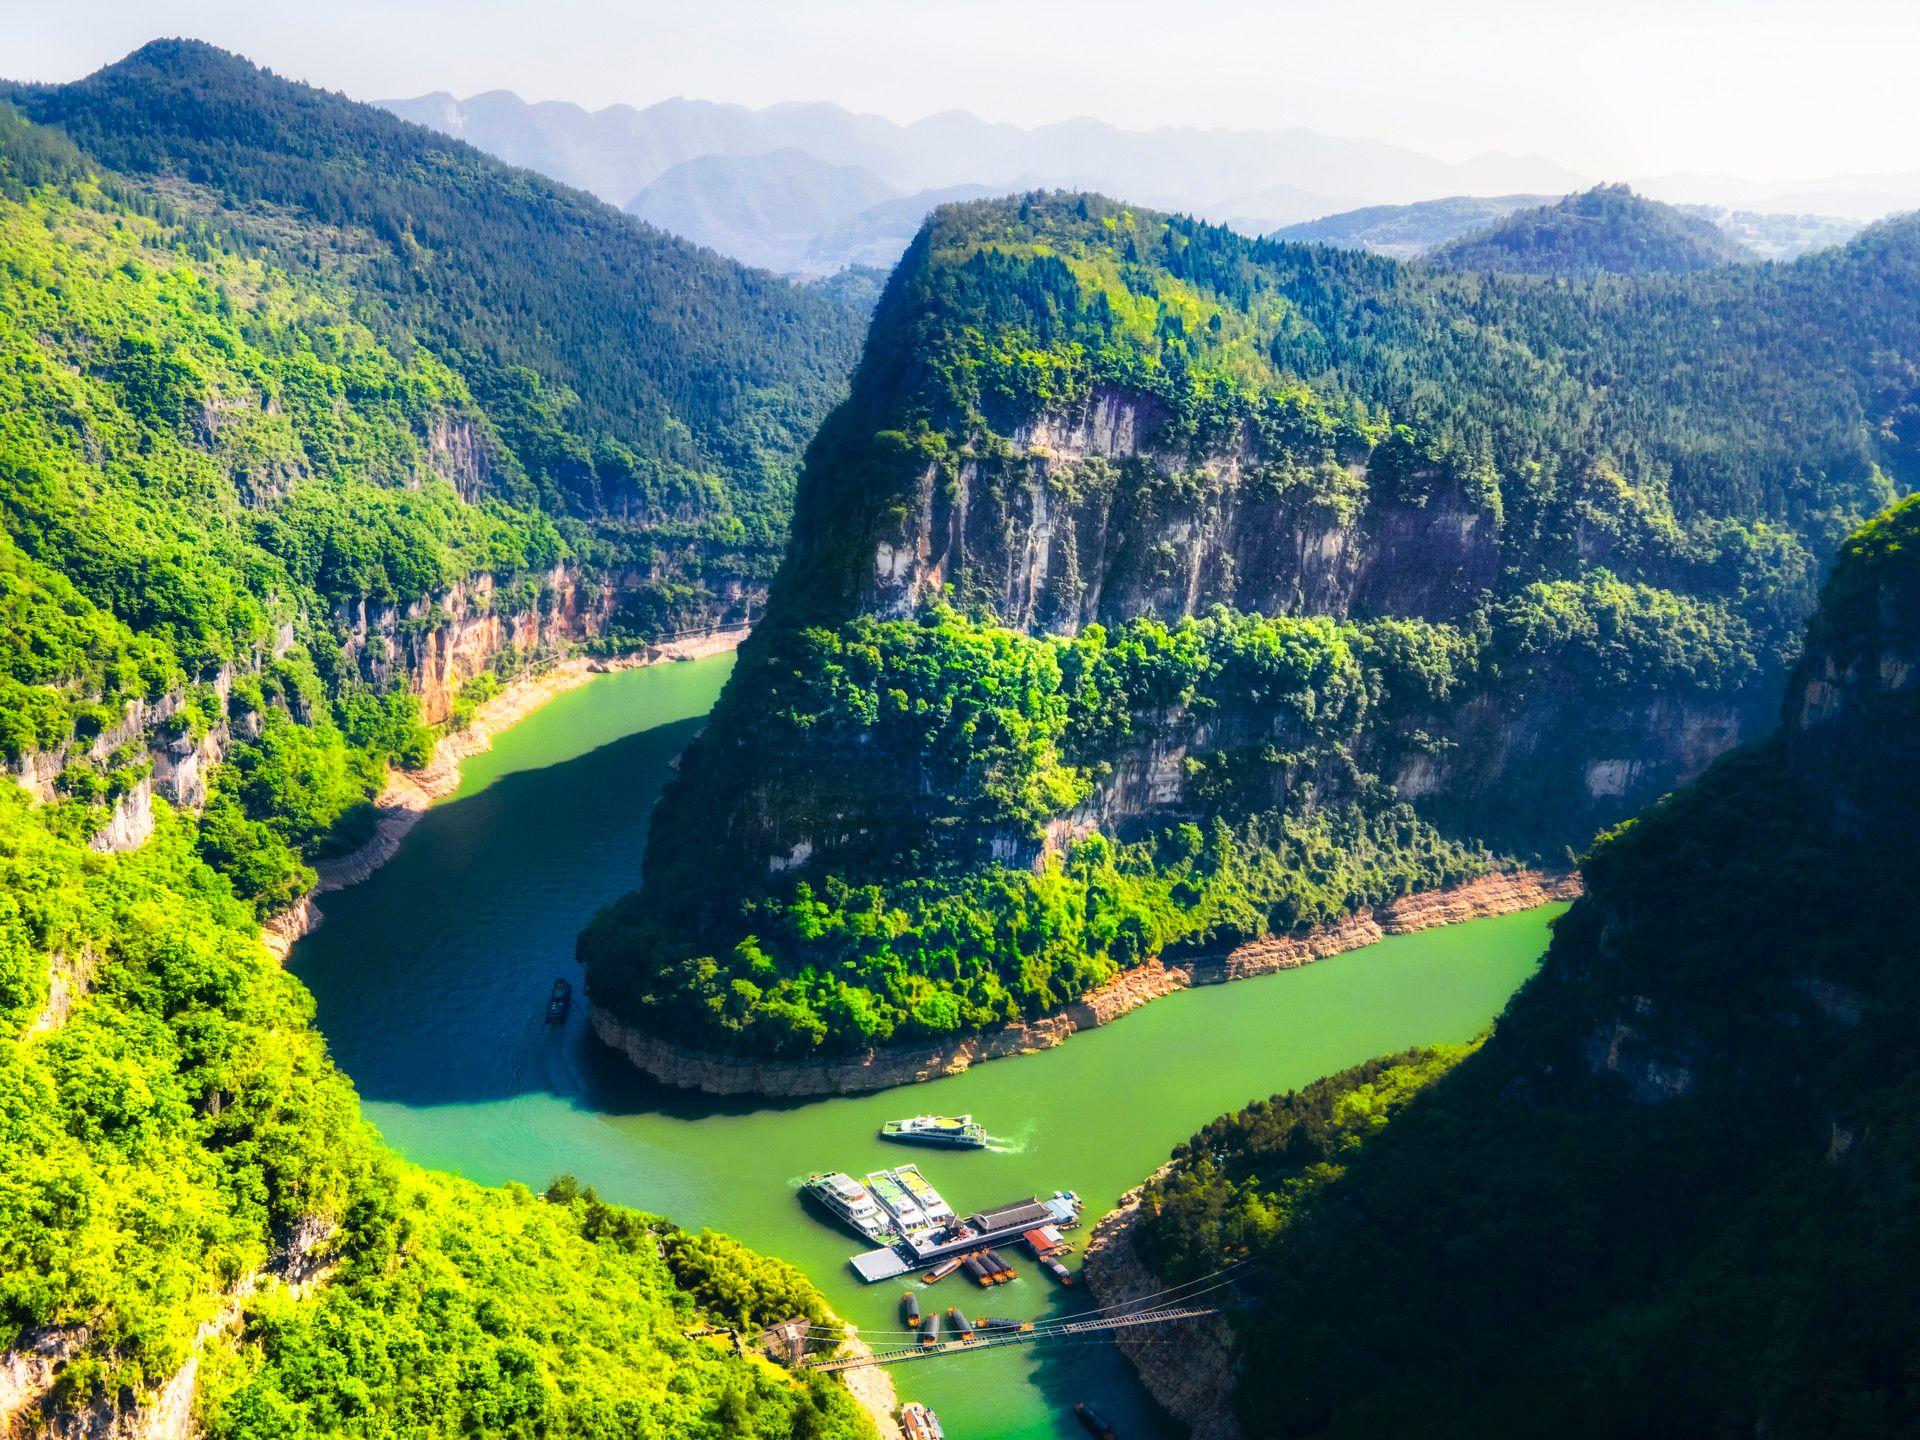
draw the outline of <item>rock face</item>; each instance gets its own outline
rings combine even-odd
[[[199,1432],[193,1413],[200,1358],[207,1346],[228,1341],[241,1329],[244,1303],[266,1284],[277,1285],[296,1298],[325,1282],[333,1267],[327,1252],[334,1230],[332,1225],[310,1216],[294,1225],[285,1243],[265,1267],[240,1277],[218,1300],[218,1304],[196,1330],[188,1358],[174,1374],[147,1394],[114,1393],[77,1406],[52,1400],[62,1365],[84,1352],[92,1337],[84,1327],[67,1327],[36,1332],[14,1350],[0,1355],[0,1437],[40,1437],[44,1440],[192,1440]]]
[[[1227,1321],[1219,1317],[1180,1322],[1171,1336],[1164,1327],[1117,1331],[1114,1338],[1155,1400],[1175,1418],[1190,1428],[1190,1440],[1245,1440],[1245,1433],[1231,1407],[1235,1370],[1234,1335]],[[1097,1224],[1089,1240],[1081,1274],[1093,1299],[1099,1307],[1124,1307],[1164,1292],[1168,1286],[1142,1263],[1133,1245],[1144,1187],[1136,1187]],[[1232,1289],[1207,1295],[1196,1294],[1195,1305],[1217,1302]]]
[[[1911,499],[1856,536],[1842,560],[1788,691],[1783,716],[1789,762],[1800,788],[1844,834],[1912,845],[1920,836],[1920,700],[1920,568],[1903,562],[1905,551],[1920,542],[1920,510]]]
[[[598,1005],[590,1005],[590,1021],[599,1039],[663,1083],[713,1094],[746,1094],[783,1097],[864,1093],[959,1073],[980,1062],[1052,1048],[1079,1030],[1095,1028],[1175,991],[1293,969],[1385,938],[1469,919],[1511,913],[1580,895],[1578,875],[1517,870],[1486,876],[1456,887],[1406,897],[1331,926],[1293,935],[1264,937],[1221,955],[1152,961],[1128,971],[1060,1012],[947,1042],[879,1047],[853,1055],[798,1062],[735,1057],[690,1049],[624,1023]]]
[[[531,656],[552,655],[605,634],[625,595],[656,578],[640,572],[588,580],[564,563],[542,576],[508,587],[491,574],[405,607],[361,603],[333,615],[346,659],[375,687],[407,686],[419,697],[423,721],[438,725],[448,719],[461,687],[508,650]],[[234,737],[224,719],[203,729],[184,723],[185,695],[174,693],[154,701],[132,700],[120,721],[89,741],[74,739],[54,750],[27,753],[11,766],[16,781],[42,801],[54,798],[59,775],[76,760],[104,767],[132,746],[144,747],[147,775],[111,799],[106,821],[92,839],[93,848],[109,853],[137,849],[152,832],[155,795],[177,808],[197,809],[206,803],[209,774],[225,757]],[[714,637],[727,649],[745,633],[743,619],[759,596],[737,588],[715,598],[709,627],[637,652],[643,657],[677,655]],[[280,656],[295,642],[288,623],[258,660]],[[228,666],[213,678],[213,689],[223,702],[231,691],[236,671]],[[415,809],[398,794],[380,798],[382,810]],[[585,661],[567,673],[577,680],[592,668]],[[434,785],[430,770],[416,781],[395,783]]]
[[[1006,453],[964,458],[950,481],[929,465],[905,505],[885,513],[866,547],[875,559],[858,607],[872,613],[906,615],[950,585],[963,604],[986,603],[1004,623],[1035,632],[1075,633],[1086,626],[1150,614],[1169,621],[1222,603],[1270,614],[1400,613],[1452,619],[1471,605],[1494,579],[1499,551],[1495,516],[1453,484],[1443,483],[1419,504],[1387,497],[1343,515],[1290,499],[1268,473],[1277,460],[1246,427],[1201,457],[1152,440],[1164,419],[1150,402],[1104,390],[1076,411],[1046,415],[1013,431]],[[1364,488],[1369,471],[1364,453],[1347,459],[1352,484]]]

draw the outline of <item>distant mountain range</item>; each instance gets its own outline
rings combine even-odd
[[[620,104],[592,111],[567,102],[529,102],[506,90],[460,99],[445,92],[380,103],[399,116],[470,142],[493,155],[584,190],[657,225],[748,263],[792,274],[827,275],[853,264],[891,267],[935,204],[1049,187],[1096,190],[1156,208],[1187,212],[1252,235],[1274,232],[1406,257],[1489,225],[1513,210],[1589,187],[1592,179],[1541,157],[1490,154],[1454,163],[1394,145],[1303,130],[1240,131],[1175,126],[1137,132],[1089,118],[1027,128],[950,110],[907,125],[825,103],[785,103],[762,108],[676,98],[641,108]],[[1920,172],[1775,184],[1679,173],[1635,183],[1650,198],[1690,206],[1767,259],[1843,240],[1861,221],[1920,204]]]
[[[1561,194],[1584,185],[1585,177],[1543,159],[1492,154],[1456,164],[1381,142],[1328,136],[1309,131],[1250,132],[1176,127],[1134,132],[1088,118],[1029,129],[951,111],[906,125],[822,103],[791,103],[759,109],[686,99],[592,111],[563,102],[529,103],[511,92],[493,91],[462,100],[444,92],[381,103],[394,113],[601,197],[643,218],[751,263],[789,271],[827,273],[856,262],[891,266],[930,208],[944,201],[1047,187],[1100,190],[1144,204],[1190,212],[1253,234],[1355,206],[1469,192]]]

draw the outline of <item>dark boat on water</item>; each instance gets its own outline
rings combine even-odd
[[[1075,1413],[1085,1428],[1099,1440],[1117,1440],[1117,1434],[1103,1415],[1084,1403],[1076,1403]]]
[[[570,1010],[572,991],[570,982],[563,977],[555,981],[551,991],[547,1012],[547,1022],[551,1025],[563,1024],[567,1018]]]

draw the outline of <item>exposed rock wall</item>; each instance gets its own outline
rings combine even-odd
[[[559,655],[606,632],[625,596],[654,578],[639,571],[588,580],[564,563],[531,584],[505,588],[490,574],[403,607],[360,602],[333,615],[347,661],[376,686],[406,685],[419,697],[423,719],[431,725],[446,721],[462,687],[510,649],[535,657]],[[197,809],[206,803],[209,772],[225,758],[234,737],[224,719],[197,733],[180,721],[186,694],[172,693],[152,701],[133,699],[120,721],[89,741],[75,738],[52,750],[27,753],[9,767],[18,783],[44,802],[55,797],[60,773],[77,759],[103,766],[130,745],[144,747],[147,775],[111,800],[106,820],[91,841],[95,849],[115,854],[136,848],[152,834],[155,795],[178,808]],[[715,598],[707,634],[744,633],[744,618],[760,597],[737,587]],[[296,638],[289,622],[241,668],[252,671],[287,652]],[[213,680],[214,692],[225,701],[239,672],[227,665]],[[406,808],[400,797],[381,797],[382,809]],[[446,443],[458,449],[458,433],[450,432]],[[661,654],[677,642],[651,648]]]
[[[1402,613],[1446,619],[1464,612],[1496,576],[1499,555],[1496,516],[1452,486],[1417,504],[1382,497],[1343,513],[1293,495],[1274,470],[1290,457],[1267,454],[1247,428],[1203,456],[1154,442],[1161,417],[1151,403],[1108,391],[1077,411],[1044,416],[1013,431],[1006,452],[965,458],[951,479],[928,466],[904,510],[884,516],[868,546],[874,559],[859,608],[883,614],[907,614],[951,584],[964,602],[985,601],[1008,625],[1071,634],[1096,621],[1109,624],[1145,613],[1170,620],[1222,603],[1278,614]],[[1364,490],[1368,471],[1363,455],[1347,462],[1352,484]]]
[[[1407,897],[1303,934],[1263,937],[1222,955],[1185,958],[1170,963],[1158,958],[1128,971],[1060,1012],[951,1041],[880,1047],[850,1055],[803,1061],[766,1060],[694,1050],[620,1021],[598,1005],[590,1005],[591,1024],[603,1042],[664,1083],[714,1094],[747,1094],[786,1097],[862,1093],[956,1074],[984,1061],[1051,1048],[1079,1030],[1097,1027],[1175,991],[1295,968],[1384,938],[1469,919],[1515,912],[1580,894],[1578,875],[1516,870],[1490,875],[1454,887]]]
[[[1116,1331],[1114,1338],[1157,1403],[1190,1429],[1190,1440],[1245,1440],[1244,1430],[1230,1407],[1235,1375],[1234,1331],[1223,1317],[1182,1322],[1171,1335],[1166,1327]],[[1152,1273],[1140,1259],[1134,1244],[1144,1186],[1122,1195],[1119,1205],[1096,1225],[1089,1240],[1081,1275],[1097,1306],[1126,1307],[1168,1289],[1166,1283]],[[1230,1290],[1196,1295],[1195,1304],[1218,1303]]]

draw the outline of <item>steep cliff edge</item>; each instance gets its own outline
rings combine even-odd
[[[1157,1284],[1232,1267],[1237,1292],[1231,1414],[1253,1436],[1628,1434],[1900,1434],[1920,1423],[1912,1376],[1920,1372],[1920,1133],[1912,1123],[1920,1082],[1920,952],[1907,931],[1919,890],[1911,872],[1920,688],[1910,663],[1920,642],[1920,499],[1906,500],[1844,545],[1786,696],[1778,735],[1720,761],[1700,780],[1605,838],[1584,866],[1589,890],[1559,925],[1545,963],[1479,1048],[1388,1057],[1213,1122],[1181,1147],[1114,1226]],[[1214,1396],[1174,1392],[1190,1418],[1212,1424]],[[1287,1365],[1270,1363],[1275,1335],[1287,1336]]]
[[[625,1036],[779,1065],[909,1049],[958,1054],[972,1036],[1037,1022],[1148,962],[1326,926],[1410,891],[1455,885],[1511,861],[1554,864],[1769,723],[1828,548],[1915,468],[1893,418],[1905,393],[1886,356],[1920,352],[1920,329],[1897,298],[1920,284],[1920,225],[1889,226],[1820,263],[1583,287],[1453,276],[1322,250],[1270,245],[1086,196],[1034,196],[938,211],[889,283],[851,393],[815,439],[796,503],[794,539],[752,643],[661,803],[641,891],[604,912],[580,939],[596,1010]],[[1751,428],[1783,392],[1846,424]]]

